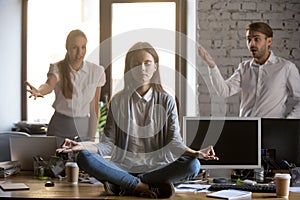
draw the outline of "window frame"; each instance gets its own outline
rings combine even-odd
[[[28,15],[28,0],[22,0],[22,23],[21,31],[22,29],[21,37],[21,48],[22,46],[21,55],[21,120],[26,122],[27,118],[28,109],[27,104],[27,89],[25,84],[24,83],[27,79],[27,35]]]

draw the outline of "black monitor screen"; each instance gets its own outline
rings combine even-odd
[[[275,150],[275,152],[271,154],[269,159],[274,159],[277,165],[277,168],[288,168],[282,162],[282,160],[286,160],[291,163],[293,163],[298,166],[300,166],[300,119],[261,119],[262,127],[262,149],[266,149],[270,152],[274,152],[271,150]]]
[[[195,150],[201,149],[209,145],[213,145],[217,156],[219,157],[219,161],[209,161],[201,160],[202,169],[214,169],[218,168],[229,169],[233,169],[248,168],[248,169],[260,167],[261,161],[261,151],[260,118],[212,118],[190,117],[184,117],[184,122],[183,126],[184,130],[184,138],[186,145]]]

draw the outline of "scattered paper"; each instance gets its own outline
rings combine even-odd
[[[181,184],[175,187],[175,192],[179,193],[188,192],[207,192],[207,190],[210,186],[211,185],[197,184]]]
[[[289,191],[291,192],[295,192],[300,193],[300,187],[290,187]]]

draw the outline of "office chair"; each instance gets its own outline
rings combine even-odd
[[[10,142],[9,138],[12,136],[16,136],[25,137],[31,136],[28,134],[23,132],[7,131],[5,132],[0,132],[0,153],[1,151],[0,158],[0,162],[5,161],[9,161],[11,160],[10,149]]]

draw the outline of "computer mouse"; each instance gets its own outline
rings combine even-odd
[[[55,185],[53,181],[46,181],[45,183],[45,187],[53,187]]]
[[[213,181],[213,183],[226,183],[227,181],[227,179],[225,178],[214,178]]]

